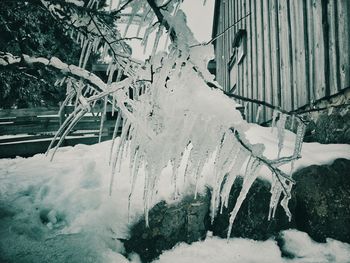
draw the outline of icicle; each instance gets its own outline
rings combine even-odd
[[[104,43],[104,45],[102,53],[102,59],[106,58],[106,57],[108,53],[108,48],[109,48],[107,43]]]
[[[116,150],[116,153],[113,160],[112,167],[110,183],[109,195],[113,194],[112,193],[112,190],[115,174],[118,160],[121,159],[120,150],[124,147],[127,134],[127,130],[128,131],[130,126],[130,122],[127,120],[126,120],[123,125],[123,128],[122,133],[120,137],[119,143]]]
[[[151,9],[151,7],[150,7],[146,10],[145,11],[141,19],[141,22],[140,22],[137,30],[136,37],[139,37],[140,32],[142,27],[143,27],[147,16]]]
[[[83,68],[82,67],[84,59],[84,56],[86,52],[86,49],[88,45],[88,40],[84,40],[83,43],[83,44],[80,57],[79,63],[79,67]]]
[[[118,70],[117,77],[116,81],[119,82],[120,81],[123,74],[123,72],[122,68],[119,68]]]
[[[167,50],[168,44],[170,39],[170,32],[173,30],[173,28],[170,28],[168,32],[169,32],[167,35],[166,33],[166,39],[164,44],[164,48],[162,49]]]
[[[72,112],[65,120],[58,130],[54,136],[54,137],[51,141],[47,151],[46,152],[46,156],[47,156],[54,143],[58,137],[62,133],[69,123],[74,117],[75,116],[75,112]],[[75,110],[76,111],[80,111],[81,109],[81,107]]]
[[[274,174],[276,175],[272,176],[271,190],[270,191],[271,195],[269,209],[268,220],[270,221],[273,217],[274,219],[276,209],[282,192],[283,190],[283,188],[279,181],[277,177],[278,175]]]
[[[244,118],[247,122],[248,120],[248,102],[245,102],[244,105]]]
[[[271,132],[273,131],[273,127],[274,129],[276,124],[276,119],[279,113],[279,110],[278,112],[275,108],[273,111],[272,120],[271,129],[272,127]]]
[[[128,197],[128,221],[129,223],[130,213],[131,199],[135,188],[137,176],[137,172],[135,172],[137,165],[136,163],[139,162],[138,158],[139,152],[137,148],[135,151],[134,157],[132,163],[131,176],[132,180],[131,184],[131,188]]]
[[[110,0],[109,3],[109,12],[111,12],[112,8],[113,0]]]
[[[155,28],[156,27],[150,26],[146,29],[142,42],[141,40],[141,45],[145,46],[144,47],[143,53],[145,54],[146,52],[148,40],[149,36],[153,31]]]
[[[256,116],[256,120],[255,118],[256,123],[259,123],[259,119],[261,110],[261,105],[259,105],[257,111]]]
[[[82,95],[85,97],[89,94],[90,94],[91,90],[90,92],[90,87],[88,86],[86,86],[84,91]]]
[[[237,152],[235,155],[232,166],[229,172],[221,191],[221,200],[222,204],[226,207],[228,207],[228,203],[230,191],[235,180],[237,176],[240,172],[242,166],[246,160],[249,156],[248,151],[241,147],[239,147]]]
[[[155,53],[156,55],[157,48],[159,44],[160,37],[162,36],[163,32],[163,26],[159,26],[159,28],[156,34],[156,35],[152,51],[152,55],[150,56],[154,57]]]
[[[101,39],[102,38],[98,37],[96,38],[95,38],[93,42],[93,46],[92,49],[94,53],[95,51],[95,54],[98,50],[99,44],[100,46]]]
[[[295,122],[295,117],[294,113],[291,117],[291,125],[290,130],[293,131],[294,130]]]
[[[305,133],[306,127],[300,120],[300,122],[297,128],[297,131],[295,144],[294,151],[293,155],[296,156],[300,155],[300,154],[302,147],[303,140]]]
[[[86,50],[85,58],[83,63],[82,68],[85,68],[87,63],[90,56],[91,51],[92,47],[92,42],[89,41],[88,46]]]
[[[107,103],[108,99],[108,95],[104,97],[104,105],[103,112],[101,116],[100,128],[99,133],[99,144],[101,141],[103,128],[105,119],[106,119]]]
[[[127,76],[131,67],[131,62],[129,59],[124,68],[125,75],[126,74]]]
[[[279,158],[283,147],[284,142],[285,130],[285,126],[287,115],[281,113],[280,116],[279,120],[277,124],[278,134],[278,153],[277,158]]]
[[[257,177],[258,175],[258,169],[260,168],[261,164],[259,160],[251,156],[249,161],[248,162],[246,172],[244,177],[243,180],[242,188],[238,197],[235,205],[233,211],[232,209],[231,215],[229,221],[229,227],[228,231],[227,238],[229,238],[231,234],[232,228],[233,223],[240,208],[250,188]]]
[[[111,84],[112,83],[114,74],[117,66],[115,65],[117,64],[111,64],[110,69],[109,67],[108,77],[107,84]]]
[[[55,147],[51,157],[51,161],[52,161],[57,150],[62,143],[66,136],[72,129],[80,119],[84,116],[87,111],[88,110],[84,109],[74,116],[73,114],[74,118],[65,131],[61,137],[59,141]]]
[[[125,29],[123,36],[123,38],[125,38],[127,34],[129,28],[132,23],[135,16],[138,10],[137,11],[137,7],[135,4],[132,8],[131,14]]]
[[[110,150],[109,161],[109,165],[111,164],[112,154],[115,142],[115,139],[117,135],[121,122],[122,119],[121,115],[121,111],[118,111],[118,114],[114,129],[112,137],[112,141]]]
[[[293,183],[289,182],[288,184],[286,183],[284,184],[286,188],[287,193],[285,193],[283,199],[281,201],[281,205],[284,209],[285,212],[288,217],[290,223],[292,215],[288,207],[289,200],[291,199],[291,190],[293,186]]]
[[[81,35],[80,37],[81,33],[78,31],[76,41],[79,45],[80,41],[80,39]]]
[[[119,9],[121,5],[122,0],[118,0],[118,3],[116,7],[116,10],[120,10]]]
[[[300,156],[303,142],[303,140],[305,133],[306,126],[300,121],[299,126],[298,124],[297,130],[295,142],[294,146],[293,157],[296,158]],[[291,165],[290,174],[292,175],[294,171],[294,167],[295,159],[291,161]]]
[[[112,98],[112,114],[111,112],[112,117],[114,117],[115,109],[116,100],[116,96],[115,93],[113,93]]]

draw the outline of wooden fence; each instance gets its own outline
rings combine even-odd
[[[350,0],[344,0],[220,0],[216,0],[213,30],[213,36],[220,34],[241,18],[248,15],[214,42],[216,52],[217,72],[217,81],[228,91],[232,91],[239,95],[268,102],[280,107],[288,111],[297,109],[305,105],[334,94],[350,86]],[[250,104],[248,110],[248,120],[254,121],[258,105]],[[271,118],[271,110],[263,109],[260,122]]]
[[[57,131],[63,121],[73,110],[73,106],[66,106],[62,112],[61,116],[58,115],[59,108],[40,108],[20,109],[0,110],[0,135],[12,135],[0,137],[0,158],[9,158],[17,156],[27,157],[37,153],[45,152],[50,142],[53,137],[53,133]],[[103,110],[99,107],[94,107],[89,115],[83,117],[76,125],[63,144],[65,146],[71,146],[79,143],[88,144],[98,143],[99,132],[101,121],[101,115]],[[104,122],[103,127],[102,140],[110,139],[115,123],[117,112],[112,115],[110,108],[107,108],[107,117]]]

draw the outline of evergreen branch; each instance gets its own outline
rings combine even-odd
[[[21,67],[34,67],[38,68],[47,67],[52,68],[67,76],[72,76],[70,77],[81,79],[85,81],[90,85],[93,86],[99,90],[104,91],[106,88],[106,84],[97,76],[89,71],[81,68],[74,65],[69,65],[63,62],[59,58],[55,57],[48,59],[41,57],[33,57],[23,54],[21,57],[13,55],[13,54],[0,51],[0,67],[14,66]]]

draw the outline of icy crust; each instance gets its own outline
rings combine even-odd
[[[190,263],[194,262],[211,263],[219,262],[224,263],[238,262],[243,263],[319,263],[348,263],[350,258],[350,245],[331,239],[327,239],[327,242],[322,244],[314,242],[306,233],[295,230],[282,231],[281,242],[283,244],[281,248],[278,246],[276,241],[271,240],[263,241],[259,241],[237,238],[229,239],[228,241],[215,237],[207,237],[206,240],[194,243],[190,245],[182,243],[171,250],[167,251],[160,255],[159,260],[153,261],[159,263]],[[282,257],[282,250],[287,257]]]

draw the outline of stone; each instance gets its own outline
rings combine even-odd
[[[307,127],[307,133],[306,131],[305,141],[310,142],[317,142],[325,144],[336,143],[343,143],[350,144],[350,111],[343,109],[334,109],[330,115],[326,112],[318,114],[316,120],[312,121]]]
[[[237,237],[248,238],[258,240],[265,240],[276,234],[281,230],[294,227],[294,219],[290,223],[281,205],[277,207],[275,218],[268,220],[269,205],[270,199],[270,183],[263,180],[257,179],[253,184],[237,215],[232,228],[231,237]],[[217,215],[212,226],[211,227],[214,235],[226,238],[228,230],[230,213],[233,208],[242,186],[242,178],[237,178],[235,183],[231,189],[228,208],[224,208],[221,214]],[[294,203],[291,200],[289,207],[293,210]]]
[[[293,176],[297,183],[292,194],[296,204],[295,209],[292,213],[295,219],[297,229],[308,233],[315,241],[324,242],[327,237],[345,242],[350,243],[350,175],[350,160],[342,159],[337,159],[331,165],[311,166],[307,167],[296,172]]]
[[[269,221],[268,216],[270,197],[270,183],[261,179],[257,179],[252,186],[238,213],[230,237],[240,237],[258,240],[264,240],[277,236],[280,231],[291,228],[306,232],[316,241],[323,242],[328,237],[345,242],[350,243],[350,160],[338,159],[329,165],[311,166],[304,168],[294,173],[293,177],[296,181],[289,204],[292,217],[291,223],[280,204],[277,208],[275,218]],[[139,254],[143,262],[150,262],[161,254],[163,250],[171,249],[177,242],[185,242],[189,243],[203,239],[208,231],[212,231],[214,235],[226,238],[227,236],[229,217],[242,186],[242,178],[238,178],[231,190],[229,200],[229,207],[223,209],[222,213],[217,215],[212,225],[210,223],[209,213],[210,201],[210,191],[194,200],[193,196],[189,196],[177,203],[171,205],[161,202],[151,209],[149,213],[149,228],[146,227],[145,220],[141,220],[131,228],[131,238],[124,243],[127,253],[134,251]]]
[[[210,193],[205,193],[207,194],[197,196],[197,200],[192,196],[188,196],[176,204],[167,204],[163,201],[154,206],[149,212],[149,227],[146,226],[145,218],[143,218],[131,228],[131,238],[125,241],[124,245],[128,253],[133,252],[131,251],[138,253],[143,262],[150,262],[161,254],[162,251],[172,248],[177,242],[184,242],[191,243],[199,240],[204,239],[209,225],[209,215]]]

